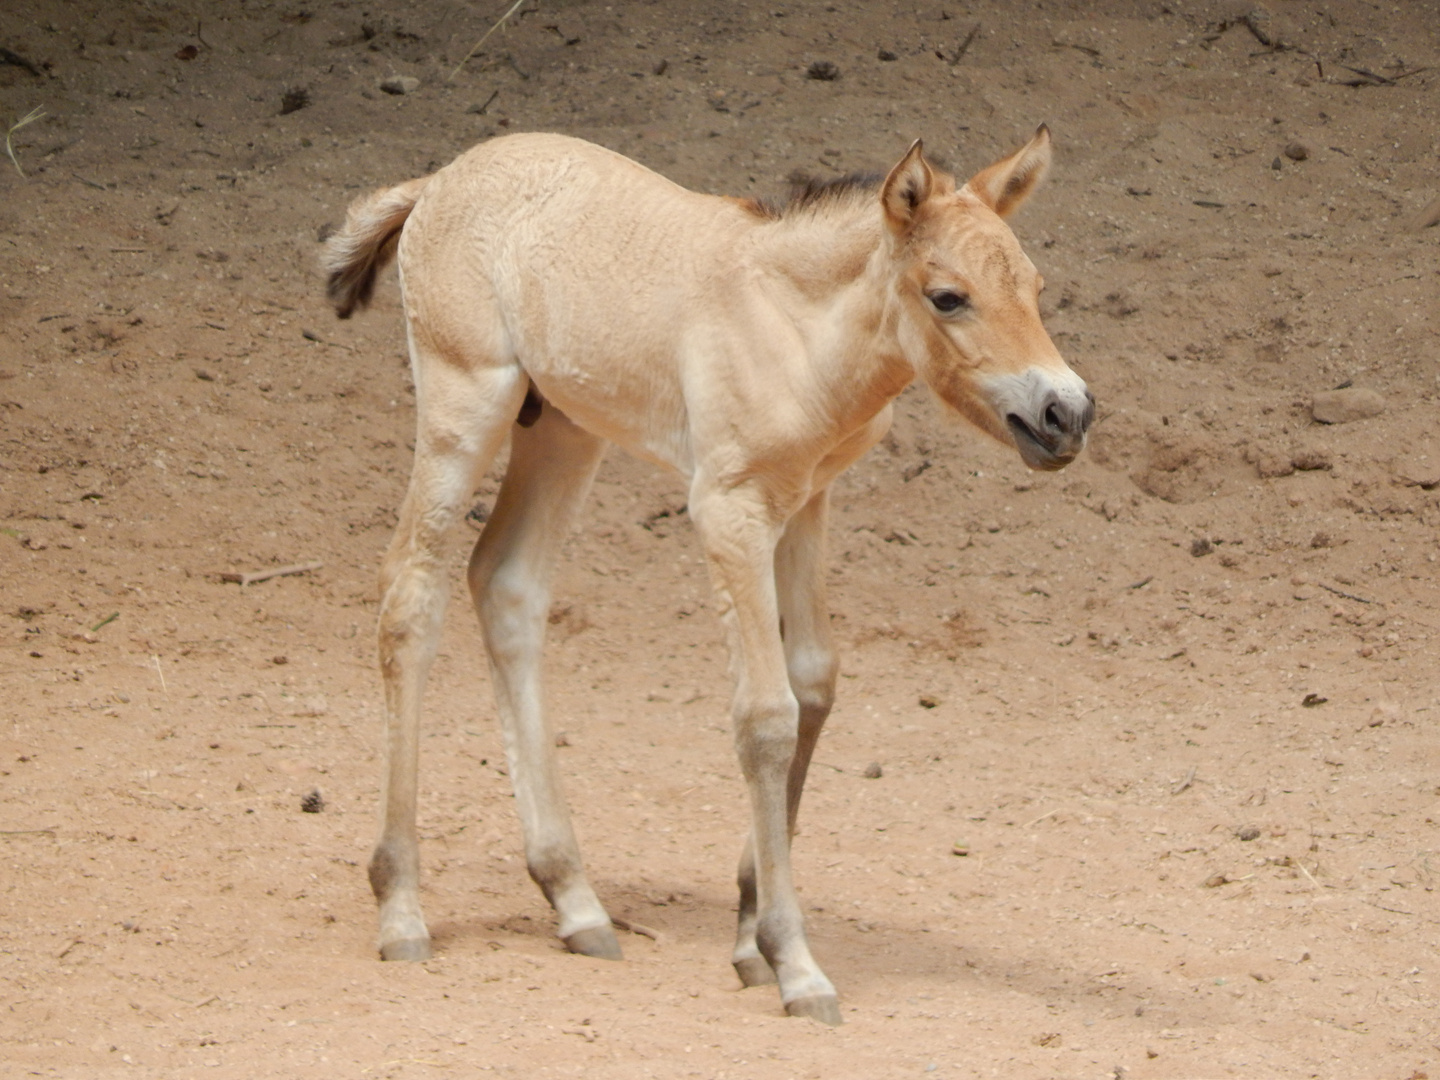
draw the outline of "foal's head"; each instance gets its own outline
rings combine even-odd
[[[984,431],[1016,448],[1031,468],[1053,470],[1067,465],[1081,450],[1094,413],[1093,398],[1082,381],[1065,363],[1041,323],[1037,301],[1044,282],[1003,219],[1020,206],[1043,177],[1051,158],[1049,130],[1042,126],[1027,146],[981,171],[957,190],[954,178],[927,163],[918,140],[888,175],[880,191],[884,218],[896,258],[900,345],[910,363],[941,398]]]

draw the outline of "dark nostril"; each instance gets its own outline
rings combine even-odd
[[[1052,404],[1045,409],[1044,418],[1044,423],[1047,428],[1051,430],[1062,430],[1066,429],[1056,404]]]

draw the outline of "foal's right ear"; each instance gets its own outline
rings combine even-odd
[[[934,185],[934,172],[923,156],[922,140],[916,139],[904,157],[890,171],[883,184],[881,198],[886,223],[892,232],[898,235],[906,232],[913,222],[917,210],[930,195]]]

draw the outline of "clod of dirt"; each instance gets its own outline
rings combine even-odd
[[[833,81],[839,78],[840,74],[839,67],[832,62],[823,60],[811,63],[806,70],[806,78],[818,81]]]
[[[1285,157],[1293,161],[1298,162],[1307,160],[1310,155],[1310,148],[1304,143],[1298,140],[1290,142],[1285,148],[1283,152]]]
[[[1311,450],[1298,451],[1291,457],[1291,463],[1296,471],[1309,471],[1328,470],[1333,467],[1333,462],[1330,454],[1324,450]]]
[[[935,709],[941,701],[932,695],[921,695],[918,699],[918,703],[922,708],[929,709]]]
[[[188,61],[195,59],[199,54],[199,50],[194,44],[184,46],[177,51],[174,55],[177,60]]]
[[[272,657],[272,663],[278,666],[288,664],[288,657],[284,655],[276,655]]]
[[[301,811],[305,813],[316,814],[320,813],[325,807],[325,801],[321,792],[318,788],[313,788],[304,795],[300,805]]]
[[[399,96],[412,93],[420,88],[420,80],[416,77],[395,75],[383,79],[379,84],[379,89],[388,94]]]
[[[1214,547],[1209,539],[1201,537],[1193,540],[1190,547],[1190,551],[1191,555],[1198,558],[1213,553]]]
[[[1258,827],[1252,826],[1245,826],[1236,830],[1235,834],[1238,839],[1245,842],[1253,841],[1261,835],[1261,831]]]
[[[310,105],[312,100],[310,92],[307,87],[295,86],[284,89],[281,99],[280,115],[286,115],[300,110]]]
[[[877,779],[882,777],[883,773],[881,765],[877,762],[872,762],[866,766],[863,772],[863,776],[868,779]]]
[[[1362,388],[1346,388],[1338,390],[1316,392],[1312,398],[1311,415],[1317,422],[1328,424],[1343,424],[1377,416],[1384,412],[1386,407],[1385,399],[1378,392]]]
[[[892,62],[898,60],[898,55],[894,52],[884,48],[880,48],[877,53],[877,57],[880,61],[887,62]]]
[[[1208,888],[1216,888],[1229,883],[1228,877],[1223,873],[1216,873],[1206,878],[1203,883],[1203,887]]]

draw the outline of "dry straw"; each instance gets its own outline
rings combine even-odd
[[[26,178],[13,150],[12,141],[14,133],[20,129],[40,119],[46,115],[42,107],[38,106],[10,127],[7,132],[5,142],[5,151],[23,179]]]
[[[481,38],[469,51],[447,78],[447,82],[453,81],[456,76],[464,66],[496,31],[524,4],[527,0],[517,0]]]

